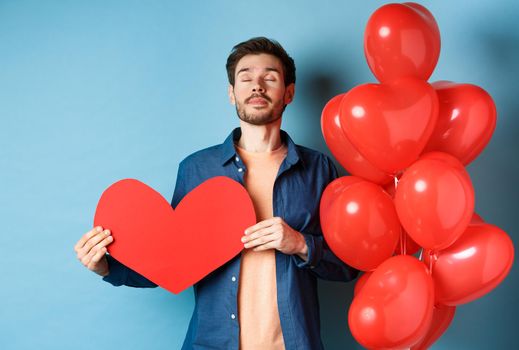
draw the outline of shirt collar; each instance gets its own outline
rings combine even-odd
[[[236,156],[236,150],[234,146],[235,142],[237,142],[241,136],[241,128],[237,126],[230,134],[221,145],[221,162],[224,166],[228,161]],[[288,134],[284,130],[280,130],[280,134],[282,142],[287,145],[287,152],[286,161],[289,165],[293,165],[297,163],[302,160],[300,153],[295,144]]]

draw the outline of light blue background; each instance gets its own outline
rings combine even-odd
[[[328,153],[320,131],[320,111],[328,99],[359,84],[374,81],[363,56],[363,30],[370,15],[383,1],[256,1],[0,1],[0,210],[1,226],[0,349],[180,349],[193,307],[192,289],[176,296],[160,289],[114,288],[86,270],[77,260],[72,246],[91,226],[96,203],[103,190],[118,179],[130,177],[140,179],[171,199],[179,161],[191,152],[223,141],[238,120],[228,101],[225,61],[232,46],[253,36],[264,35],[279,40],[296,61],[298,76],[296,98],[284,115],[283,128],[291,134],[296,142]],[[517,84],[519,55],[518,4],[515,0],[423,1],[436,17],[442,36],[442,55],[431,81],[446,79],[480,85],[493,96],[499,113],[497,128],[487,149],[468,167],[476,192],[477,212],[488,222],[496,224],[518,241],[518,159],[516,151],[519,145]],[[517,322],[519,276],[515,265],[507,279],[495,291],[479,300],[459,308],[452,325],[433,349],[458,349],[519,348]],[[348,332],[346,316],[354,284],[320,283],[323,339],[327,349],[360,349]]]

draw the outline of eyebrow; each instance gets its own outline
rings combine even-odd
[[[244,68],[243,68],[239,70],[236,74],[237,75],[238,75],[243,72],[249,72],[250,70],[250,68],[246,68],[248,67]],[[267,71],[273,71],[279,73],[280,73],[279,70],[273,67],[268,67],[264,69]]]

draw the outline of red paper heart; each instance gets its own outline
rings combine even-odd
[[[459,84],[442,81],[433,84],[439,98],[440,107],[437,124],[426,146],[424,151],[440,151],[448,153],[456,157],[465,165],[470,163],[484,148],[490,140],[496,125],[496,107],[490,95],[484,90],[477,86],[469,84]]]
[[[94,224],[111,230],[114,241],[108,248],[110,254],[123,264],[139,273],[160,286],[176,294],[192,285],[237,255],[243,248],[242,237],[246,228],[255,224],[256,218],[252,202],[245,188],[235,181],[221,176],[207,180],[187,194],[174,210],[166,200],[157,192],[141,182],[131,179],[118,181],[105,190],[100,199],[95,213]]]
[[[418,158],[433,131],[438,113],[438,98],[433,88],[427,83],[418,79],[405,78],[386,84],[364,84],[350,90],[342,99],[340,107],[340,124],[347,137],[359,152],[372,164],[379,169],[387,173],[393,174],[407,167]]]

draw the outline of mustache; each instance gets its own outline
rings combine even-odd
[[[267,95],[263,94],[255,93],[248,97],[245,101],[245,103],[249,103],[250,100],[254,98],[258,98],[259,97],[264,99],[268,101],[268,102],[272,102],[272,101]]]

